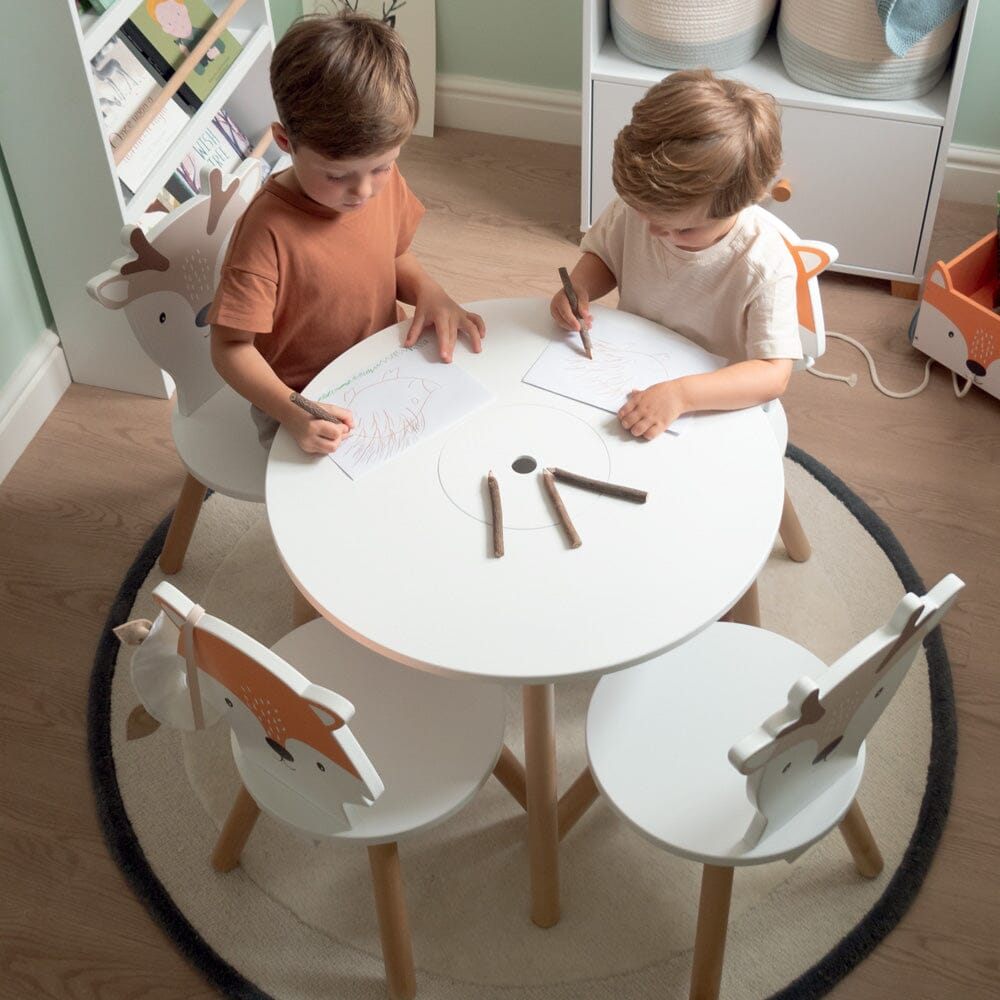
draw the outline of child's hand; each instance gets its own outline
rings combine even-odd
[[[295,406],[284,424],[304,452],[312,454],[329,454],[337,450],[354,427],[353,416],[350,410],[325,403],[316,403],[323,409],[337,418],[338,422],[317,419]]]
[[[560,289],[553,297],[550,304],[550,313],[559,326],[566,330],[575,332],[581,330],[581,324],[574,316],[564,290]],[[589,297],[585,289],[574,286],[577,294],[579,310],[583,318],[586,330],[590,330],[593,321],[589,308]]]
[[[653,439],[665,430],[688,409],[684,402],[678,380],[656,383],[645,390],[632,390],[626,403],[617,413],[623,428],[630,431],[633,436]]]
[[[414,346],[423,331],[430,326],[434,326],[441,360],[445,362],[451,362],[458,335],[463,332],[468,336],[472,352],[479,353],[482,349],[482,339],[485,335],[485,323],[481,316],[466,310],[448,296],[440,286],[432,285],[417,299],[413,320],[402,345],[406,347]]]

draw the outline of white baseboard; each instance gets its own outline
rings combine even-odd
[[[46,330],[5,385],[0,388],[0,484],[2,482],[67,389],[71,381],[63,350],[55,333]]]
[[[438,74],[435,93],[435,123],[442,126],[579,146],[581,138],[581,100],[579,92],[531,86],[455,74]]]
[[[952,144],[949,149],[941,194],[941,199],[984,204],[995,206],[997,193],[1000,189],[1000,150]]]

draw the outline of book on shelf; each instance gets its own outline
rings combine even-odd
[[[118,149],[163,89],[161,84],[119,35],[114,35],[98,52],[91,61],[90,69],[103,126],[112,150]],[[152,120],[128,153],[117,166],[118,178],[131,194],[139,188],[187,123],[189,117],[176,101],[168,101],[158,115]]]
[[[215,22],[215,15],[204,0],[140,0],[134,12],[122,25],[122,32],[137,52],[147,61],[157,75],[166,83]],[[193,110],[199,108],[242,49],[241,43],[227,30],[223,30],[177,91],[181,100]]]
[[[202,170],[206,165],[218,167],[227,175],[252,152],[251,142],[224,108],[215,114],[211,122],[188,152],[166,183],[166,190],[181,203],[201,191]],[[261,160],[264,177],[269,170],[267,163]]]

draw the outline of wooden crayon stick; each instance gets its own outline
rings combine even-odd
[[[557,488],[552,472],[547,469],[543,471],[543,480],[557,512],[571,548],[577,548],[581,546],[582,542],[570,518]]]
[[[646,491],[605,481],[597,480],[582,476],[557,467],[550,467],[547,471],[551,472],[556,480],[590,491],[640,504],[646,503],[648,495]]]
[[[503,523],[502,508],[498,482],[491,469],[488,475],[488,485],[492,511],[492,530],[494,557],[498,558],[504,556]]]
[[[579,308],[578,297],[566,267],[559,267],[558,272],[569,304],[574,316],[580,324],[580,335],[586,356],[593,360],[592,342],[584,320]]]
[[[291,402],[299,407],[316,419],[337,423],[344,422],[313,401],[302,396],[296,392],[292,392],[289,398]]]

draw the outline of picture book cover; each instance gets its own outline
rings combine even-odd
[[[221,109],[184,157],[166,185],[167,190],[181,203],[201,191],[201,175],[204,165],[217,166],[227,175],[251,152],[249,141],[225,110]]]
[[[117,34],[108,41],[91,61],[90,67],[102,122],[112,150],[120,146],[137,122],[161,92],[163,86]],[[144,131],[139,139],[117,168],[119,178],[131,194],[139,188],[187,123],[189,117],[175,101],[169,101]]]
[[[133,14],[122,26],[122,30],[131,43],[165,82],[196,47],[215,21],[215,15],[204,0],[141,0]],[[230,31],[224,30],[200,60],[177,92],[193,110],[200,106],[236,58],[242,47]]]

